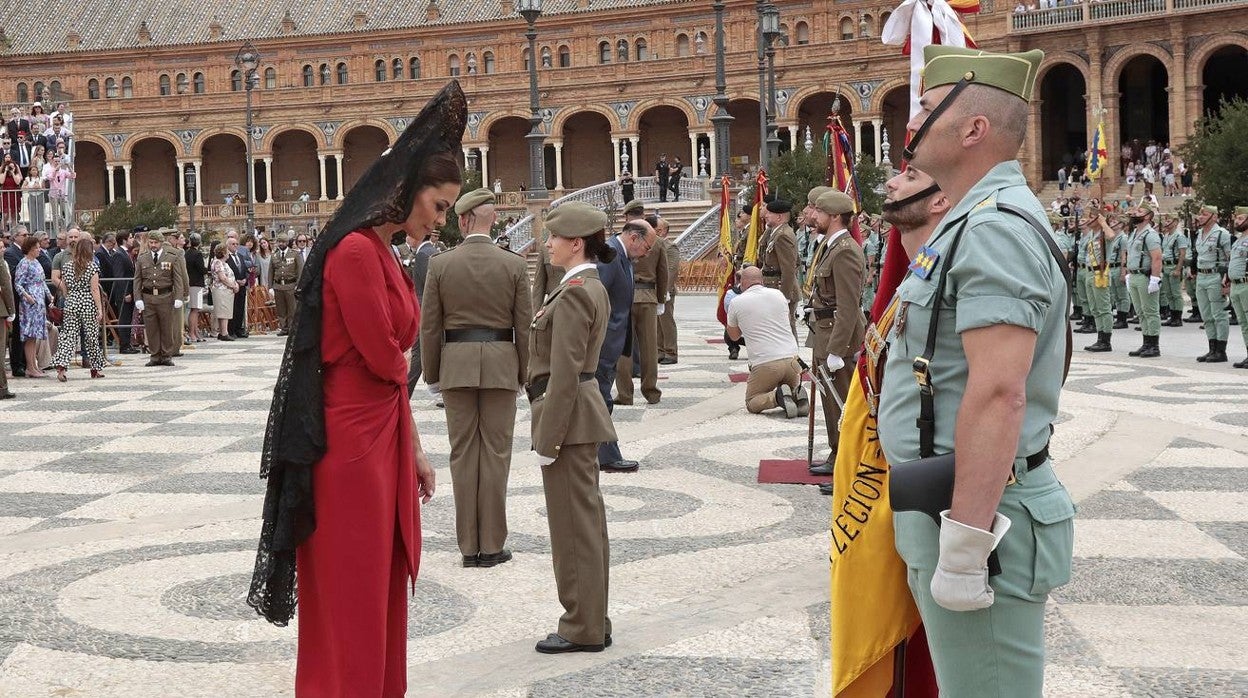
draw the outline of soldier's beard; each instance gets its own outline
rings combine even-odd
[[[1246,221],[1235,226],[1235,230],[1238,232],[1248,232],[1248,219]]]
[[[882,205],[882,218],[887,222],[896,226],[902,230],[912,230],[925,224],[928,219],[928,214],[923,205],[928,198],[940,191],[939,186],[934,183],[913,195],[899,201],[885,201]]]

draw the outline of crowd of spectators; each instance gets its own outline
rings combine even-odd
[[[29,109],[19,106],[10,109],[9,117],[0,131],[0,203],[0,228],[9,232],[19,223],[24,223],[31,231],[46,231],[55,235],[68,229],[72,222],[75,172],[73,166],[74,141],[72,128],[73,118],[67,104],[61,102],[52,113],[46,112],[41,102],[34,102]]]

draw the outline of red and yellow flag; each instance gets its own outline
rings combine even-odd
[[[718,246],[723,270],[717,284],[718,292],[718,300],[716,310],[717,320],[727,327],[727,315],[724,302],[727,291],[731,288],[735,269],[732,259],[734,253],[732,238],[732,221],[730,187],[731,183],[729,177],[725,176],[721,179],[720,222],[720,230]]]
[[[761,211],[765,198],[768,193],[768,179],[765,171],[761,167],[756,178],[755,195],[748,231],[747,241],[743,256],[743,262],[748,265],[756,265],[758,254],[758,244],[762,229],[763,222],[761,216]]]

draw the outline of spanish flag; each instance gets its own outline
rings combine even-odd
[[[755,197],[748,230],[747,241],[743,256],[743,262],[748,265],[756,264],[758,253],[758,244],[762,229],[763,222],[761,216],[761,211],[765,198],[768,193],[768,179],[765,171],[760,169],[756,178]]]
[[[1108,149],[1105,134],[1103,114],[1102,114],[1093,137],[1088,156],[1087,173],[1089,178],[1095,180],[1101,176],[1108,161]]]
[[[730,189],[731,183],[729,177],[724,176],[721,181],[720,220],[720,231],[718,247],[723,268],[718,284],[718,301],[716,311],[716,317],[721,324],[727,326],[727,318],[724,302],[727,291],[732,285],[735,270],[732,260],[733,255],[731,202]]]

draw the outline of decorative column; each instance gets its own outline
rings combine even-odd
[[[195,189],[195,199],[194,204],[197,206],[203,206],[202,193],[205,187],[202,175],[203,168],[202,164],[202,160],[195,160],[191,162],[195,171],[197,185]]]
[[[481,160],[482,186],[493,190],[493,186],[489,177],[488,154],[490,149],[488,145],[483,145],[478,148],[479,152],[480,150]]]
[[[123,165],[124,171],[125,197],[127,201],[133,202],[132,195],[132,180],[131,176],[132,172],[132,164],[127,163]]]
[[[273,203],[273,184],[272,171],[273,157],[265,157],[263,159],[265,170],[266,196],[266,203]]]
[[[1169,142],[1172,152],[1177,152],[1178,147],[1186,143],[1188,130],[1193,126],[1188,116],[1187,62],[1186,55],[1185,38],[1176,25],[1171,43],[1173,47],[1172,68],[1170,72],[1170,83],[1167,88],[1167,98],[1169,105]]]
[[[326,155],[318,153],[319,168],[320,200],[324,201],[328,200],[327,195],[327,180]]]
[[[717,175],[720,171],[719,167],[718,158],[717,139],[715,130],[708,133],[709,143],[708,153],[709,161],[709,171],[712,181],[718,181]]]
[[[854,147],[854,151],[856,155],[862,155],[862,150],[863,135],[862,131],[863,121],[855,119],[852,122],[855,138]]]
[[[800,129],[796,124],[788,127],[790,146],[790,150],[794,152],[798,150],[798,137]]]
[[[1029,110],[1026,135],[1020,155],[1020,161],[1026,180],[1038,188],[1042,185],[1048,173],[1043,171],[1043,154],[1041,150],[1041,118],[1043,99],[1033,99],[1028,106]]]
[[[106,171],[107,175],[106,179],[107,183],[107,191],[108,203],[111,203],[116,200],[115,171],[115,165],[106,165]]]
[[[697,141],[699,134],[691,132],[688,135],[690,141],[691,155],[689,162],[692,169],[696,177],[698,169],[698,155],[699,157]]]
[[[637,177],[641,166],[639,152],[639,136],[629,136],[628,139],[630,146],[630,162],[631,172]]]
[[[613,154],[612,157],[614,176],[615,180],[619,180],[622,174],[621,170],[620,159],[621,152],[620,147],[620,137],[611,137]]]
[[[553,145],[555,154],[555,172],[556,174],[555,189],[560,191],[564,190],[563,179],[562,151],[563,145],[562,140],[556,140],[552,139],[551,144]]]
[[[343,156],[342,153],[335,155],[337,193],[336,200],[342,200],[344,197],[343,187],[344,189],[343,170]]]
[[[179,161],[176,164],[178,175],[178,206],[184,206],[187,204],[187,200],[185,182],[185,169],[186,163]]]
[[[883,121],[882,117],[874,117],[872,120],[873,130],[874,152],[875,162],[877,165],[882,162],[881,130],[883,125]]]

